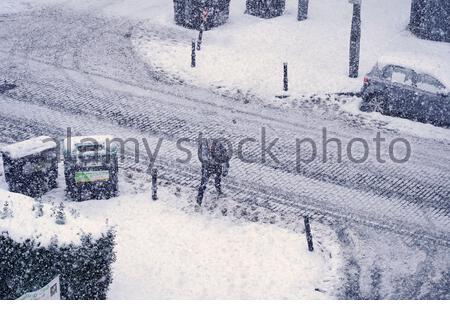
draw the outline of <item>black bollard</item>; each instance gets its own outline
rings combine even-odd
[[[305,216],[304,219],[305,229],[306,237],[308,245],[308,249],[310,252],[314,251],[313,242],[313,241],[310,224],[309,217]]]
[[[200,51],[201,49],[202,42],[203,36],[204,26],[202,22],[202,25],[200,27],[198,39],[197,44],[197,50]]]
[[[288,64],[286,63],[284,63],[283,68],[283,89],[286,93],[288,90]]]
[[[158,172],[156,168],[154,170],[153,168],[151,172],[152,178],[152,200],[156,201],[158,199],[157,196],[157,178]]]
[[[359,73],[360,51],[361,29],[361,0],[349,0],[349,2],[353,4],[353,13],[351,30],[350,43],[349,71],[349,77],[353,78],[357,78]]]
[[[192,40],[192,44],[191,59],[191,66],[192,68],[196,67],[196,45],[195,40]]]

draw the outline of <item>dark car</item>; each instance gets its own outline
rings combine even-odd
[[[421,122],[434,124],[440,126],[450,126],[450,86],[448,82],[448,75],[450,75],[450,70],[439,68],[429,68],[434,72],[418,71],[411,67],[407,67],[403,64],[389,63],[378,63],[368,75],[364,79],[364,85],[362,91],[362,99],[361,110],[369,112],[375,111],[387,115],[410,119]],[[423,70],[427,68],[416,68]]]

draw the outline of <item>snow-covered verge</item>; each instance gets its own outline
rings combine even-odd
[[[245,8],[245,0],[231,1],[230,21],[222,27],[205,32],[202,50],[198,53],[196,69],[190,67],[190,41],[197,38],[197,31],[186,31],[173,25],[172,19],[167,19],[167,11],[172,12],[171,3],[161,8],[163,18],[148,18],[148,25],[134,39],[136,50],[153,65],[162,69],[175,77],[200,85],[246,91],[265,97],[272,97],[282,90],[282,67],[284,62],[289,63],[289,74],[290,94],[295,97],[305,93],[326,93],[356,91],[362,87],[362,76],[372,68],[379,57],[389,50],[403,47],[410,37],[407,28],[410,10],[410,0],[367,0],[363,2],[362,13],[361,73],[359,79],[349,79],[348,74],[349,38],[352,11],[352,7],[347,1],[333,0],[311,1],[309,19],[302,22],[296,21],[297,1],[287,1],[285,14],[280,17],[266,20],[244,14]],[[163,37],[157,33],[149,35],[147,29],[151,29],[155,23],[171,26],[180,30],[177,38],[169,36]]]

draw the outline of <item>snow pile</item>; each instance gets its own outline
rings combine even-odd
[[[60,205],[42,204],[42,216],[39,216],[39,202],[29,197],[20,194],[12,193],[0,188],[0,233],[7,232],[10,238],[19,243],[29,239],[34,239],[45,247],[51,244],[56,238],[59,245],[79,244],[82,235],[91,234],[94,240],[100,237],[110,229],[105,222],[93,221],[85,217],[79,215],[76,211],[60,208]],[[65,219],[64,225],[57,223],[61,211]]]
[[[150,199],[150,194],[128,195],[106,201],[89,201],[77,204],[81,213],[100,218],[98,208],[107,213],[109,220],[117,226],[117,261],[113,266],[114,278],[109,295],[110,299],[204,299],[221,298],[228,299],[271,298],[308,298],[312,299],[329,298],[333,296],[338,277],[339,251],[328,238],[316,244],[316,250],[312,253],[308,252],[304,235],[272,225],[232,221],[225,217],[194,214],[186,214],[185,201],[160,190],[159,201],[155,202]],[[317,230],[313,223],[313,233]]]
[[[13,144],[7,146],[0,149],[0,151],[8,156],[13,159],[17,159],[31,155],[35,155],[48,150],[56,148],[57,146],[56,142],[51,138],[47,136],[42,136],[34,138],[28,140]]]

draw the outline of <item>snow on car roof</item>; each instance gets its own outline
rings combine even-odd
[[[50,137],[46,136],[41,136],[27,140],[17,143],[6,146],[1,149],[1,152],[6,155],[13,159],[19,159],[28,156],[37,154],[57,147],[57,143]]]
[[[450,90],[450,57],[445,58],[437,56],[413,53],[413,54],[406,52],[398,52],[384,55],[378,61],[378,66],[382,69],[386,66],[391,65],[395,65],[411,69],[418,73],[425,73],[437,79]]]
[[[69,152],[74,152],[76,151],[78,146],[83,145],[101,145],[105,149],[108,142],[112,147],[115,144],[110,142],[114,139],[114,136],[110,135],[94,135],[92,136],[82,136],[70,137],[70,146],[68,146],[68,142],[69,138],[64,139],[64,151],[66,152],[71,151]],[[69,147],[70,149],[67,148]]]

